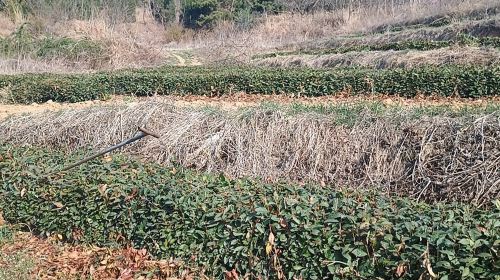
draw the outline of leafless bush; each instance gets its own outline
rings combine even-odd
[[[332,116],[307,113],[288,115],[280,111],[258,109],[235,113],[199,109],[177,108],[161,103],[139,103],[132,106],[96,107],[87,109],[13,117],[0,123],[0,143],[28,144],[71,151],[86,147],[103,148],[129,137],[136,129],[136,125],[144,125],[161,134],[161,140],[148,139],[128,147],[124,152],[164,164],[176,161],[187,167],[213,172],[222,172],[233,177],[249,176],[271,181],[289,180],[299,182],[313,181],[322,184],[363,189],[376,189],[387,194],[407,196],[426,201],[465,201],[480,206],[500,197],[500,114],[494,114],[471,118],[425,117],[417,120],[401,114],[376,117],[368,112],[361,114],[358,121],[352,126],[348,127],[336,124]]]

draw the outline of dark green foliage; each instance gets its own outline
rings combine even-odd
[[[217,1],[213,0],[186,0],[184,7],[184,25],[188,27],[195,28],[205,26],[209,26],[212,22],[216,20],[217,16],[215,12],[217,8]]]
[[[185,1],[180,1],[180,7],[177,7],[182,14],[182,18],[181,22],[185,27],[192,28],[199,28],[210,27],[219,21],[224,20],[229,20],[238,22],[240,26],[246,27],[247,23],[241,23],[246,16],[265,13],[274,13],[281,10],[281,5],[277,4],[274,0],[225,0],[221,1],[211,0],[187,0]],[[151,2],[151,9],[156,19],[163,24],[173,22],[176,8],[174,0],[156,0]],[[247,18],[246,21],[252,21]]]
[[[13,101],[21,103],[44,102],[50,100],[65,102],[75,102],[96,99],[112,94],[141,96],[179,94],[198,94],[221,95],[233,92],[245,92],[251,94],[287,94],[297,96],[321,96],[347,92],[351,94],[389,94],[409,97],[413,97],[418,94],[469,97],[498,96],[500,87],[500,67],[484,67],[458,66],[451,67],[381,70],[348,69],[336,70],[288,69],[257,68],[177,67],[169,67],[153,70],[120,71],[108,73],[66,75],[44,74],[28,74],[12,76],[0,76],[0,85],[9,85],[10,97]]]
[[[209,275],[221,280],[224,271],[235,268],[239,274],[253,278],[276,278],[277,271],[282,271],[287,278],[320,279],[369,279],[394,277],[398,268],[404,279],[417,279],[429,271],[424,264],[428,260],[434,273],[441,277],[452,279],[466,278],[491,279],[499,273],[500,227],[500,205],[498,201],[487,210],[476,209],[462,204],[441,204],[429,205],[398,198],[390,198],[372,193],[342,192],[316,186],[298,186],[286,184],[270,185],[244,179],[232,180],[224,177],[167,168],[116,157],[112,162],[94,161],[62,176],[45,178],[41,175],[68,162],[67,155],[39,150],[1,146],[0,151],[0,209],[8,222],[23,225],[41,235],[60,234],[68,241],[102,245],[119,244],[148,249],[154,256],[165,258],[172,257],[186,261],[189,265],[205,267]],[[269,244],[271,231],[275,241]]]

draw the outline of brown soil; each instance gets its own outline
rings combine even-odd
[[[139,97],[135,98],[120,96],[114,96],[108,100],[103,101],[99,100],[74,103],[66,103],[48,102],[40,104],[23,105],[17,104],[4,104],[0,103],[0,120],[4,119],[11,115],[16,115],[30,113],[40,113],[46,111],[56,111],[66,109],[74,109],[95,106],[125,104],[148,100],[155,100],[160,102],[171,103],[176,106],[185,107],[195,107],[212,106],[227,110],[232,110],[244,107],[255,106],[266,102],[283,104],[284,105],[294,104],[315,105],[326,105],[344,103],[369,102],[381,102],[386,105],[390,106],[394,105],[407,106],[450,106],[456,108],[467,106],[485,106],[489,104],[500,104],[500,97],[495,97],[476,99],[429,97],[404,98],[400,97],[379,95],[375,96],[369,96],[365,95],[355,96],[341,95],[335,96],[313,97],[295,97],[279,95],[261,95],[239,93],[235,94],[215,97],[191,95],[185,96]]]

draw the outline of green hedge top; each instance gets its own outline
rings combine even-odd
[[[50,100],[64,102],[76,102],[102,98],[110,94],[135,95],[140,96],[178,94],[220,95],[235,92],[245,92],[251,94],[288,94],[296,96],[322,96],[340,93],[363,94],[389,94],[412,97],[418,94],[469,97],[480,97],[498,95],[500,90],[500,67],[487,67],[457,66],[455,67],[430,67],[410,69],[377,70],[357,69],[320,70],[306,69],[284,69],[237,67],[228,68],[206,67],[168,67],[150,70],[122,71],[103,73],[71,75],[41,74],[28,74],[12,76],[0,76],[0,86],[7,87],[12,101],[22,103],[43,102]]]
[[[374,51],[385,51],[392,50],[396,51],[401,50],[418,50],[423,51],[448,47],[457,45],[461,45],[477,47],[487,47],[500,48],[500,37],[476,37],[465,35],[461,35],[455,40],[409,40],[379,43],[380,42],[367,43],[352,41],[354,42],[345,42],[346,45],[340,45],[334,48],[325,48],[311,49],[311,47],[304,48],[296,51],[285,51],[261,54],[251,57],[254,59],[261,59],[273,57],[296,55],[318,55],[339,54],[351,52]]]
[[[67,240],[101,245],[126,244],[147,249],[157,257],[183,259],[190,265],[204,267],[208,275],[221,279],[224,271],[233,269],[251,279],[274,278],[283,275],[289,279],[301,277],[305,279],[373,279],[377,277],[415,279],[432,274],[444,279],[493,279],[500,271],[499,253],[500,247],[500,202],[490,210],[475,209],[466,205],[454,204],[429,205],[398,198],[390,198],[375,194],[333,190],[316,186],[300,186],[285,184],[270,185],[244,179],[232,180],[224,177],[197,173],[117,158],[109,162],[94,161],[62,176],[44,178],[42,174],[65,163],[69,158],[63,154],[25,148],[11,148],[3,146],[0,150],[0,208],[6,220],[12,223],[21,223],[41,234],[60,234]]]

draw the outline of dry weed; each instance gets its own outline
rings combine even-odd
[[[147,102],[122,106],[100,107],[77,110],[13,117],[6,120],[0,124],[0,142],[14,144],[21,143],[72,151],[87,147],[96,149],[110,146],[132,135],[138,125],[146,126],[162,135],[160,140],[148,139],[128,147],[124,152],[167,165],[176,161],[187,167],[212,172],[222,172],[231,177],[251,176],[270,181],[289,180],[299,182],[313,181],[320,183],[364,189],[377,189],[384,193],[407,196],[427,201],[466,201],[480,206],[500,196],[500,116],[496,114],[474,118],[424,117],[420,119],[412,119],[403,114],[377,117],[369,112],[362,112],[352,126],[338,125],[331,116],[311,113],[288,115],[278,110],[257,109],[253,111],[223,112],[210,110],[179,108],[156,102]]]
[[[165,27],[157,23],[151,15],[141,7],[136,9],[136,22],[111,24],[105,13],[95,16],[90,20],[51,21],[55,19],[47,19],[44,28],[50,34],[75,38],[85,37],[103,42],[109,49],[110,60],[102,65],[82,65],[78,62],[73,63],[74,67],[66,65],[59,65],[59,61],[41,62],[42,66],[33,67],[31,62],[19,57],[17,67],[2,67],[4,73],[14,73],[31,71],[36,72],[43,67],[45,72],[64,71],[68,68],[73,72],[163,65],[175,60],[171,53],[174,50],[194,50],[207,62],[247,62],[252,55],[266,50],[301,47],[305,48],[332,47],[346,42],[331,38],[368,31],[380,26],[399,23],[441,14],[454,13],[462,13],[496,5],[496,1],[491,0],[467,1],[457,0],[445,1],[424,0],[390,6],[386,2],[370,6],[354,6],[348,9],[332,11],[319,11],[309,14],[301,14],[285,13],[277,15],[270,15],[255,19],[254,23],[244,28],[233,22],[222,22],[212,30],[195,32],[174,26]],[[499,33],[498,22],[494,20],[478,22],[465,21],[446,27],[434,29],[425,28],[371,37],[371,42],[383,42],[410,39],[449,39],[464,30],[469,30],[472,34],[487,33],[491,35]],[[364,44],[367,40],[353,40],[351,44]],[[5,23],[6,31],[1,32],[10,32],[11,26]],[[6,20],[0,15],[0,26]]]
[[[261,59],[252,63],[259,66],[284,67],[308,67],[319,68],[342,67],[362,67],[382,69],[387,68],[408,68],[426,65],[433,65],[437,66],[454,64],[473,65],[482,65],[486,66],[500,64],[500,51],[493,48],[486,48],[464,47],[457,46],[453,47],[424,51],[407,50],[395,51],[389,51],[351,52],[340,54],[316,55],[292,55]]]
[[[13,32],[14,32],[16,28],[16,24],[5,15],[1,13],[0,14],[0,37],[5,37],[9,35]]]

